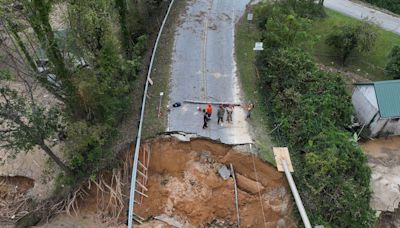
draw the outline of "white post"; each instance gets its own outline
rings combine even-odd
[[[161,113],[162,98],[164,94],[163,92],[160,92],[160,100],[158,110],[158,117],[160,117]]]
[[[284,171],[288,181],[293,195],[297,206],[304,224],[305,228],[311,228],[311,225],[307,215],[301,199],[294,181],[288,167],[286,160],[282,160],[282,165],[284,169]]]

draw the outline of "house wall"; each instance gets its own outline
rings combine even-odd
[[[362,125],[366,124],[365,128],[363,132],[365,136],[374,138],[375,137],[390,135],[400,135],[400,119],[397,118],[393,119],[381,119],[379,113],[377,114],[378,110],[379,110],[376,98],[374,86],[372,85],[356,85],[353,91],[352,102],[355,110],[355,114],[360,124]]]
[[[358,120],[361,124],[367,124],[371,121],[374,116],[378,111],[378,106],[375,93],[374,86],[372,85],[363,85],[361,86],[355,86],[354,91],[353,89],[352,101],[355,111],[356,116]]]
[[[371,137],[387,136],[400,135],[400,121],[398,118],[388,119],[377,119],[381,116],[378,115],[376,119],[369,127],[371,133],[370,136]]]

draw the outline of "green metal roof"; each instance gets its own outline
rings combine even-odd
[[[374,87],[381,118],[387,118],[400,117],[400,80],[391,80],[387,81],[382,81],[374,82]]]

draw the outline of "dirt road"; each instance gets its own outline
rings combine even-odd
[[[244,11],[249,0],[189,0],[185,11],[180,17],[181,23],[176,30],[173,57],[172,71],[170,87],[170,104],[191,100],[240,103],[240,91],[234,55],[234,36],[235,24]],[[217,125],[217,106],[214,107],[213,115],[208,128],[203,131],[203,117],[201,112],[197,110],[198,105],[183,103],[181,107],[172,109],[169,115],[168,126],[168,131],[181,131],[193,133],[214,139],[219,139],[226,144],[242,144],[251,142],[248,125],[245,119],[245,111],[237,106],[234,110],[232,124]]]

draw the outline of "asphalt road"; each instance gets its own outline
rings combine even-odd
[[[386,13],[369,8],[366,6],[359,4],[353,2],[348,0],[324,0],[324,6],[328,8],[342,13],[357,19],[362,19],[367,18],[374,23],[386,30],[391,31],[400,35],[400,17],[395,17]]]
[[[197,110],[198,106],[205,109],[205,105],[187,104],[182,101],[189,100],[219,102],[244,103],[241,99],[234,53],[234,32],[235,24],[244,11],[249,0],[189,0],[185,11],[180,17],[180,23],[175,33],[175,38],[170,87],[170,105],[176,102],[182,102],[182,107],[172,108],[168,118],[168,131],[182,131],[216,139],[228,144],[242,144],[251,142],[248,124],[245,118],[245,111],[239,107],[234,108],[233,124],[218,125],[216,113],[218,107],[214,105],[212,118],[207,129],[202,129],[203,121],[203,114]]]

